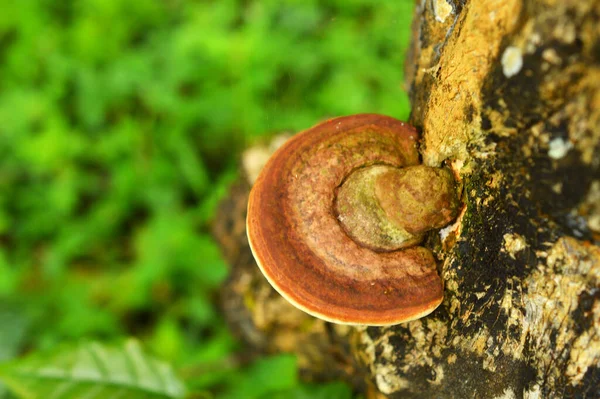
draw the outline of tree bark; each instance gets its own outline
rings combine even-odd
[[[224,201],[214,229],[233,266],[232,277],[223,290],[223,307],[232,327],[254,348],[262,352],[291,351],[297,353],[305,377],[314,380],[344,378],[371,397],[410,398],[443,398],[496,397],[509,398],[600,397],[600,1],[507,0],[463,1],[429,0],[417,4],[411,49],[406,68],[413,110],[410,122],[422,131],[421,151],[424,163],[431,166],[449,165],[455,172],[462,188],[463,212],[453,225],[429,236],[426,243],[438,255],[440,273],[445,283],[444,303],[428,317],[393,327],[342,327],[316,320],[291,307],[270,288],[254,264],[245,239],[244,218],[249,182],[236,186],[237,193]],[[251,155],[244,168],[252,175]]]

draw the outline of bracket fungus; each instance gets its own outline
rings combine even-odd
[[[248,207],[247,228],[251,249],[262,272],[274,288],[293,305],[314,316],[334,323],[364,325],[391,325],[420,318],[432,312],[443,300],[443,283],[437,273],[436,262],[430,250],[419,245],[426,231],[444,226],[456,217],[458,205],[453,176],[448,169],[421,166],[417,146],[418,134],[412,126],[387,116],[372,114],[361,114],[328,120],[294,136],[275,152],[262,170],[251,191]]]

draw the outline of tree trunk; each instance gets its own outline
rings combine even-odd
[[[248,183],[239,183],[236,194],[225,202],[214,229],[233,266],[232,278],[224,289],[223,304],[230,323],[251,346],[265,352],[296,351],[306,377],[313,380],[344,378],[372,397],[409,398],[441,398],[498,397],[509,398],[600,397],[600,1],[563,0],[559,1],[490,0],[468,1],[426,0],[417,5],[411,50],[406,67],[413,110],[411,121],[422,133],[423,163],[432,166],[450,165],[460,178],[464,209],[454,225],[428,237],[427,244],[440,259],[440,273],[445,283],[445,302],[428,317],[393,327],[342,327],[316,320],[292,308],[270,288],[253,263],[245,238],[244,222]],[[261,158],[259,149],[247,155],[246,170],[252,171],[253,159]]]

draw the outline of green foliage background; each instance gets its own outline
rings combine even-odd
[[[363,112],[378,112],[405,119],[409,111],[408,99],[402,89],[402,66],[408,41],[413,4],[411,0],[198,0],[69,0],[0,0],[0,361],[56,347],[60,343],[88,339],[110,342],[132,335],[141,339],[149,350],[181,370],[189,389],[223,397],[239,397],[242,387],[246,397],[319,397],[350,396],[347,386],[336,384],[319,388],[299,384],[293,357],[267,358],[241,368],[234,359],[240,347],[228,331],[215,305],[216,290],[227,275],[227,268],[208,232],[215,206],[235,178],[239,152],[254,141],[280,131],[305,129],[326,117]]]

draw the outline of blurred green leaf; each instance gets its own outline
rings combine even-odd
[[[180,358],[184,345],[182,333],[177,322],[171,318],[166,317],[162,320],[159,323],[156,327],[150,342],[152,347],[154,348],[157,355],[164,359],[172,362]]]
[[[26,338],[26,334],[28,327],[29,321],[22,307],[12,303],[0,299],[0,363],[1,363],[13,358],[21,348]],[[0,398],[5,397],[7,391],[0,380]]]
[[[1,300],[2,297],[7,296],[15,291],[18,279],[18,274],[14,267],[7,262],[5,251],[0,247],[0,304],[2,303]],[[2,349],[0,347],[0,354]],[[3,309],[0,307],[0,311]]]
[[[13,306],[0,300],[0,327],[0,342],[2,343],[0,346],[0,362],[11,358],[16,354],[24,340],[28,322],[26,316],[21,307]]]
[[[332,382],[334,383],[320,384],[303,384],[293,389],[282,392],[273,393],[268,395],[268,398],[273,399],[352,399],[353,397],[352,391],[347,384],[340,382]]]
[[[165,363],[157,360],[143,352],[138,342],[130,339],[122,347],[111,347],[96,343],[81,344],[69,349],[63,349],[50,354],[36,354],[0,367],[0,377],[12,391],[23,398],[35,398],[58,397],[65,399],[71,398],[94,397],[113,397],[121,396],[129,398],[182,398],[185,394],[184,385],[175,375],[171,367]]]
[[[230,385],[228,390],[218,396],[224,399],[230,399],[244,398],[249,399],[265,397],[280,391],[288,390],[295,387],[298,383],[296,358],[291,355],[279,355],[272,357],[261,359],[252,364],[243,374],[237,374],[232,376],[233,380]]]

